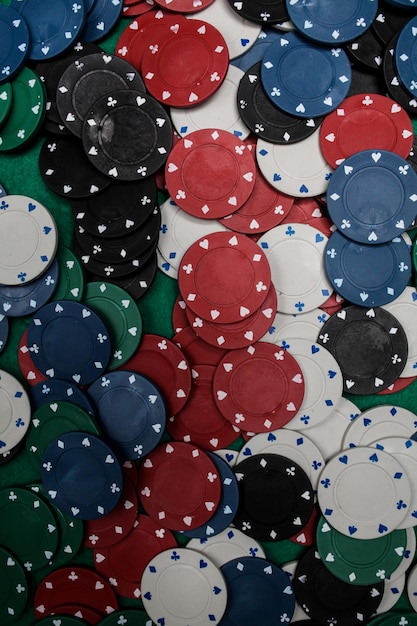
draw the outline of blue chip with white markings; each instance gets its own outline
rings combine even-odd
[[[84,392],[76,385],[61,379],[51,379],[46,382],[41,382],[30,388],[30,394],[32,409],[34,411],[43,405],[55,401],[64,401],[73,403],[86,411],[90,414],[94,416],[94,408]]]
[[[59,263],[56,257],[50,267],[37,279],[27,284],[11,286],[0,285],[0,312],[10,317],[20,317],[32,314],[48,302],[52,297],[58,284],[59,274]]]
[[[262,60],[263,57],[269,47],[280,35],[279,31],[275,28],[264,26],[260,32],[253,46],[252,46],[243,54],[231,60],[231,64],[245,72],[256,63]]]
[[[27,23],[17,11],[13,8],[4,6],[0,6],[0,39],[1,43],[0,54],[0,84],[8,81],[17,73],[24,63],[29,53],[29,31]]]
[[[84,27],[81,36],[81,40],[89,42],[94,42],[106,36],[115,25],[121,14],[123,6],[123,0],[94,0],[93,4],[90,2],[91,7],[88,10]]]
[[[7,341],[9,330],[9,325],[8,318],[4,314],[0,313],[0,354],[5,347]]]
[[[417,16],[414,16],[403,28],[399,34],[395,48],[395,65],[401,82],[408,92],[415,97],[417,86]]]

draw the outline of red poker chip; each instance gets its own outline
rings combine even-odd
[[[267,332],[274,321],[277,310],[277,294],[274,285],[271,283],[267,296],[263,304],[251,315],[243,319],[238,322],[226,324],[217,324],[209,320],[205,320],[195,315],[188,306],[186,309],[186,315],[189,323],[196,334],[209,343],[215,346],[219,346],[225,349],[237,349],[246,347],[261,339]]]
[[[189,324],[186,312],[186,305],[184,301],[181,296],[178,296],[173,305],[171,320],[173,325],[174,333],[178,333],[184,328],[189,326]]]
[[[124,477],[128,479],[133,485],[135,488],[137,485],[137,467],[134,461],[130,460],[126,460],[128,461],[123,462],[122,466]]]
[[[169,154],[165,167],[166,184],[169,193],[178,206],[191,215],[204,219],[215,219],[224,217],[239,209],[249,198],[254,188],[257,170],[254,155],[243,142],[230,132],[218,129],[204,129],[192,132],[176,144]]]
[[[139,600],[141,593],[140,585],[143,572],[150,561],[158,554],[163,551],[177,547],[177,543],[172,533],[146,515],[139,514],[135,521],[134,528],[122,541],[110,547],[94,550],[94,563],[97,571],[110,580],[118,595]]]
[[[341,309],[345,301],[340,295],[335,292],[333,292],[329,297],[319,308],[331,315],[335,313]]]
[[[215,366],[203,365],[194,365],[193,370],[193,382],[189,399],[183,409],[167,421],[166,429],[174,440],[187,442],[200,447],[206,450],[213,451],[229,446],[240,435],[240,430],[231,424],[224,417],[217,407],[213,394],[212,386]]]
[[[285,425],[295,416],[301,405],[304,395],[304,380],[301,368],[294,357],[277,345],[267,342],[257,342],[248,348],[229,351],[217,367],[213,380],[213,391],[218,408],[230,422],[243,430],[258,433],[277,429]]]
[[[57,613],[57,608],[66,605],[74,605],[80,608],[90,608],[104,616],[118,609],[118,603],[115,593],[107,580],[96,572],[84,567],[74,566],[60,568],[47,575],[40,583],[35,591],[34,604],[35,617],[38,619],[48,614],[54,609]]]
[[[119,369],[136,371],[146,376],[157,385],[163,395],[167,408],[168,416],[174,415],[183,407],[187,400],[191,389],[191,371],[187,360],[181,349],[173,342],[165,337],[153,334],[144,334],[138,348],[133,356]]]
[[[224,349],[213,346],[209,344],[199,337],[198,337],[190,326],[187,326],[173,336],[173,342],[181,348],[191,366],[198,365],[217,365],[222,359],[226,352]]]
[[[326,116],[320,128],[319,134],[321,151],[326,161],[334,168],[341,164],[344,160],[355,153],[370,149],[387,150],[407,159],[413,144],[414,133],[410,117],[400,105],[389,97],[373,93],[368,94],[363,93],[346,98],[339,107]]]
[[[17,354],[19,367],[23,376],[24,376],[26,382],[31,386],[33,386],[48,379],[36,368],[33,362],[31,354],[31,349],[27,344],[28,329],[25,329],[20,340]]]
[[[117,506],[108,514],[99,519],[86,521],[83,546],[91,548],[99,548],[112,545],[120,541],[132,530],[138,511],[138,499],[136,487],[124,472],[123,492]]]
[[[315,503],[312,510],[312,513],[306,525],[295,535],[289,538],[289,540],[300,545],[307,546],[312,546],[316,545],[316,533],[321,513],[319,506]]]
[[[133,39],[138,32],[139,28],[139,24],[137,19],[135,19],[131,22],[130,22],[122,32],[116,44],[115,49],[115,55],[126,60],[127,60],[130,45]]]
[[[136,17],[151,11],[156,7],[154,0],[141,0],[138,2],[136,2],[128,6],[123,6],[122,13],[124,17]]]
[[[220,86],[225,78],[228,69],[229,57],[227,43],[218,29],[206,22],[192,19],[192,20],[179,21],[178,28],[174,31],[168,28],[157,30],[142,58],[142,76],[148,91],[152,95],[163,104],[174,107],[190,107],[196,105],[210,97]]]
[[[178,273],[179,290],[188,307],[197,315],[205,319],[224,324],[240,321],[256,312],[264,303],[271,285],[271,270],[265,254],[255,242],[245,235],[226,231],[208,234],[191,245],[183,256]]]
[[[405,389],[415,381],[417,377],[405,377],[403,378],[399,378],[391,385],[385,389],[376,393],[376,395],[386,395],[398,392]]]
[[[49,612],[43,617],[52,616],[58,616],[55,622],[56,626],[60,626],[59,616],[66,615],[75,617],[84,621],[82,623],[88,624],[94,626],[102,622],[103,618],[102,614],[88,607],[81,607],[77,605],[61,605],[57,607]]]
[[[156,173],[155,171],[154,177],[156,185],[158,190],[166,191],[165,167],[165,163]],[[177,132],[173,128],[173,137],[172,146],[174,147],[181,139]]]
[[[172,11],[175,11],[179,13],[194,13],[202,10],[207,7],[215,1],[213,0],[156,0],[157,4]]]
[[[323,215],[319,202],[314,198],[295,198],[294,202],[289,212],[281,222],[281,224],[302,223],[304,223],[308,220],[315,218],[321,218]]]
[[[138,30],[135,35],[129,43],[127,56],[126,60],[130,62],[138,71],[141,71],[143,56],[155,38],[160,36],[160,29],[163,28],[162,34],[166,32],[166,27],[176,30],[181,22],[186,20],[183,16],[162,11],[160,8],[159,10],[150,12],[137,19],[138,26]]]
[[[172,441],[158,446],[143,460],[138,473],[138,488],[140,500],[144,509],[153,520],[172,530],[181,531],[194,529],[206,523],[217,509],[221,496],[221,482],[215,465],[206,452],[195,446],[188,443]]]

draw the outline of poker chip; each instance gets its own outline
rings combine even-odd
[[[397,380],[384,390],[380,392],[377,392],[377,395],[386,395],[399,392],[406,388],[415,381],[416,377],[409,377],[405,378],[400,377]]]
[[[40,60],[49,59],[58,55],[68,49],[78,39],[83,28],[86,13],[83,3],[80,7],[71,5],[70,0],[61,0],[39,11],[39,3],[35,0],[12,0],[11,8],[19,12],[26,23],[29,30],[30,41],[29,46],[29,59],[34,60]]]
[[[212,365],[216,366],[224,356],[225,351],[218,347],[212,346],[197,336],[191,327],[186,327],[174,335],[173,342],[182,350],[190,365],[202,364],[205,365]]]
[[[148,48],[143,55],[141,72],[147,89],[153,97],[167,105],[177,107],[188,107],[204,101],[216,92],[225,78],[228,67],[228,49],[227,44],[220,31],[209,23],[198,19],[180,21],[174,33],[169,27],[156,30]],[[185,72],[178,72],[179,67],[187,68]],[[199,12],[199,18],[203,14]]]
[[[5,315],[1,314],[0,315],[0,353],[5,348],[8,337],[9,331],[9,324],[8,319]]]
[[[2,6],[0,10],[0,25],[1,33],[4,44],[0,58],[0,66],[7,69],[1,75],[0,83],[10,80],[20,69],[24,63],[29,53],[29,44],[30,38],[28,26],[26,22],[14,8],[7,6]]]
[[[11,552],[19,561],[26,571],[36,571],[47,565],[57,549],[58,539],[57,523],[52,511],[46,503],[34,493],[26,489],[18,487],[5,488],[0,491],[0,508],[2,520],[0,531],[0,541],[3,548]]]
[[[197,626],[219,623],[225,613],[228,596],[228,592],[223,574],[206,556],[183,547],[175,550],[167,550],[157,555],[150,561],[143,574],[141,583],[142,591],[142,599],[146,611],[155,623],[165,620],[173,625],[190,621]],[[192,590],[192,604],[190,605],[190,590]]]
[[[213,219],[226,216],[241,207],[253,191],[256,175],[255,164],[252,154],[240,140],[229,132],[219,129],[203,129],[190,134],[175,145],[168,157],[165,170],[166,184],[170,196],[182,209],[193,216],[205,219]]]
[[[47,380],[47,379],[34,365],[31,355],[31,350],[27,342],[28,329],[26,328],[23,333],[19,343],[17,357],[20,370],[26,381],[31,387],[37,384]],[[0,328],[1,330],[1,323]]]
[[[173,441],[158,446],[145,458],[138,472],[138,489],[140,501],[147,514],[156,522],[163,523],[166,528],[179,531],[196,528],[206,523],[210,518],[218,506],[221,496],[221,483],[216,466],[207,453],[191,444]],[[183,488],[186,480],[187,489]]]
[[[384,587],[383,581],[370,585],[352,585],[336,578],[325,566],[315,548],[312,548],[302,556],[298,562],[293,581],[295,597],[297,601],[307,613],[310,619],[322,624],[333,621],[342,626],[349,626],[361,624],[372,616],[381,601]]]
[[[12,105],[12,90],[11,83],[3,83],[0,88],[0,128],[6,122],[7,118],[11,111]],[[3,195],[7,195],[5,192]]]
[[[410,19],[399,33],[395,48],[395,65],[397,69],[398,75],[403,85],[410,94],[414,97],[414,85],[416,72],[415,67],[414,29],[417,22],[417,16],[415,16]]]
[[[29,427],[31,419],[31,409],[28,395],[21,383],[13,376],[6,371],[0,369],[0,397],[2,406],[0,424],[0,449],[2,454],[6,453],[18,445],[25,435]]]
[[[380,151],[393,152],[406,159],[411,149],[414,135],[410,118],[401,106],[395,101],[385,96],[373,93],[362,94],[347,97],[340,106],[325,118],[320,128],[320,145],[326,161],[334,168],[356,153],[372,149],[372,154],[378,155]],[[375,164],[381,164],[379,159],[375,156]],[[372,188],[375,192],[378,187],[378,182],[376,188],[372,184]],[[360,197],[362,192],[358,191]]]
[[[281,145],[277,143],[272,143],[259,138],[256,147],[256,159],[262,174],[271,185],[283,193],[294,196],[307,197],[320,195],[327,190],[329,180],[333,171],[331,167],[327,164],[321,152],[319,141],[319,129],[315,129],[308,137],[292,144]]]
[[[268,332],[264,335],[263,340],[280,345],[285,341],[287,344],[288,338],[295,337],[302,339],[306,339],[314,342],[325,321],[330,317],[327,313],[320,309],[314,309],[305,313],[295,314],[290,315],[277,312],[270,328]]]
[[[411,17],[410,12],[399,7],[393,8],[385,2],[379,4],[376,16],[371,27],[374,32],[384,45],[388,45],[394,36],[399,33]]]
[[[164,432],[166,417],[166,411],[163,397],[158,388],[151,380],[135,372],[129,371],[123,371],[111,372],[96,380],[88,389],[88,395],[94,403],[96,408],[98,421],[110,444],[122,459],[132,460],[144,457],[157,446]]]
[[[300,624],[300,620],[302,624],[304,619],[309,622],[310,621],[307,615],[295,600],[295,606],[293,616],[291,622],[292,623]],[[289,580],[292,585],[294,575],[298,561],[293,561],[285,563],[281,567],[282,571],[283,571]]]
[[[372,29],[368,29],[358,38],[345,44],[346,51],[353,60],[354,62],[359,64],[363,67],[378,72],[382,62],[385,48],[378,38],[377,38]]]
[[[30,397],[33,410],[53,400],[69,401],[84,409],[93,416],[94,410],[90,402],[87,397],[78,386],[67,381],[56,379],[50,379],[45,382],[37,382],[30,390]]]
[[[38,621],[40,626],[55,626],[54,622],[56,623],[57,620],[60,620],[60,626],[79,626],[84,622],[80,621],[81,618],[63,614],[63,613],[59,612],[58,614],[53,613],[53,614],[44,618]]]
[[[357,63],[352,65],[352,78],[348,93],[348,97],[353,95],[374,93],[383,95],[387,95],[383,77],[381,73],[372,71],[371,69]]]
[[[127,276],[116,278],[109,273],[109,268],[104,268],[104,275],[107,277],[111,276],[111,282],[126,290],[134,300],[137,300],[144,296],[151,286],[155,278],[157,266],[156,253],[154,251],[149,258],[141,267],[137,268]],[[90,275],[92,280],[100,280],[99,276]]]
[[[115,25],[121,14],[123,6],[123,0],[94,0],[86,15],[86,20],[82,32],[82,39],[89,42],[99,40],[109,33]]]
[[[7,624],[11,623],[23,613],[28,599],[28,586],[26,576],[23,567],[12,553],[2,547],[0,549],[0,577],[2,590],[0,604],[0,612],[3,623]]]
[[[262,24],[269,23],[278,23],[288,19],[288,15],[285,0],[280,0],[274,3],[266,2],[262,0],[257,0],[254,2],[249,2],[235,3],[230,0],[228,0],[229,6],[240,15],[249,20],[249,21],[258,22]]]
[[[122,472],[120,466],[111,449],[99,438],[89,433],[80,431],[65,433],[52,440],[47,447],[42,458],[42,484],[53,504],[66,514],[77,519],[97,519],[109,513],[117,504],[120,499],[123,485]]]
[[[324,256],[324,263],[327,277],[337,293],[351,303],[361,307],[380,306],[390,303],[403,292],[408,283],[411,273],[411,259],[408,247],[403,238],[399,235],[390,241],[376,245],[372,243],[360,243],[349,239],[337,229],[328,239]],[[368,268],[368,272],[364,275],[363,270],[364,265]],[[373,236],[373,229],[369,236]]]
[[[110,615],[106,616],[101,622],[101,626],[119,626],[120,623],[122,623],[126,626],[150,626],[151,622],[146,612],[142,610],[138,609],[123,609],[125,610],[116,611]]]
[[[410,438],[417,429],[417,423],[415,414],[408,410],[398,406],[394,406],[387,404],[373,407],[365,411],[354,419],[346,429],[342,444],[341,449],[345,449],[358,446],[365,446],[384,438],[394,436],[406,438]]]
[[[306,546],[314,546],[316,543],[316,535],[317,527],[320,515],[320,510],[316,502],[315,502],[313,506],[312,514],[307,522],[300,531],[299,531],[294,535],[288,538],[291,541],[299,545]]]
[[[311,514],[314,500],[312,487],[307,475],[301,467],[291,459],[280,455],[267,453],[251,456],[236,464],[234,471],[238,481],[239,491],[239,507],[233,523],[240,530],[251,537],[259,541],[279,541],[292,535],[307,522]]]
[[[411,115],[415,115],[417,105],[417,101],[414,96],[409,93],[400,81],[395,63],[395,50],[398,37],[398,31],[385,49],[382,68],[383,70],[384,81],[390,96]]]
[[[265,555],[262,545],[255,540],[249,537],[236,528],[230,527],[213,536],[202,538],[193,538],[187,543],[187,548],[198,551],[208,556],[215,565],[220,568],[233,559],[247,557],[265,559]]]
[[[325,12],[318,1],[307,4],[301,0],[295,0],[287,3],[289,17],[297,30],[301,32],[305,37],[319,43],[334,44],[340,44],[355,39],[363,34],[371,25],[376,15],[377,5],[371,0],[362,0],[358,2],[352,0],[344,4],[342,11],[334,5],[327,6]]]
[[[415,565],[408,575],[407,584],[407,593],[408,599],[413,609],[416,610],[417,602],[417,569]]]
[[[319,505],[325,518],[336,530],[345,535],[357,539],[375,539],[393,531],[401,524],[406,516],[412,492],[409,479],[401,463],[387,452],[365,446],[345,450],[328,461],[321,475],[317,493]]]
[[[253,65],[259,61],[261,61],[269,45],[279,37],[279,32],[272,26],[267,26],[263,24],[261,29],[255,42],[249,49],[239,56],[231,60],[230,63],[231,64],[245,72]]]
[[[326,568],[339,579],[353,585],[369,585],[377,583],[391,575],[402,561],[407,542],[407,535],[405,529],[397,529],[386,535],[365,541],[347,536],[335,530],[322,516],[319,522],[316,536],[317,540],[317,549]]]
[[[326,115],[340,104],[347,95],[351,79],[351,72],[349,60],[343,49],[338,48],[337,54],[333,54],[329,48],[309,42],[296,32],[287,32],[279,37],[267,50],[263,58],[261,68],[261,80],[266,93],[273,103],[286,112],[300,117],[311,118]]]
[[[118,609],[118,602],[115,594],[109,582],[93,570],[81,566],[69,567],[58,568],[44,577],[36,589],[34,600],[34,608],[36,619],[42,618],[44,614],[54,611],[59,614],[59,609],[65,605],[75,605],[75,610],[92,610],[102,617]]]
[[[197,12],[203,9],[211,4],[214,0],[161,0],[157,0],[157,4],[166,8],[172,11],[176,11],[180,13],[192,13]]]
[[[82,268],[77,258],[69,248],[60,244],[57,251],[57,256],[59,264],[59,279],[53,295],[55,300],[74,300],[78,302],[82,299],[84,288],[84,277]]]
[[[82,136],[84,150],[91,163],[101,172],[112,178],[127,181],[140,179],[156,172],[165,162],[172,146],[172,127],[169,117],[161,105],[153,98],[142,91],[124,89],[124,90],[109,91],[91,105],[83,125]],[[138,132],[142,138],[141,142],[137,141]]]
[[[406,363],[401,374],[401,378],[413,377],[416,375],[417,363],[417,346],[412,329],[413,327],[414,311],[417,299],[417,290],[413,287],[407,286],[402,293],[395,298],[395,300],[383,307],[398,319],[407,336],[408,346],[408,355]]]
[[[20,317],[34,313],[51,299],[57,286],[59,274],[59,264],[56,258],[49,267],[38,279],[22,285],[4,286],[0,285],[0,306],[4,313],[9,317]]]
[[[328,240],[320,231],[308,225],[294,223],[293,225],[281,224],[267,232],[258,240],[257,244],[264,253],[270,265],[272,282],[277,292],[278,300],[278,307],[280,312],[290,314],[304,313],[316,308],[325,302],[331,294],[332,288],[324,270],[323,256]]]

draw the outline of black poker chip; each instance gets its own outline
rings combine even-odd
[[[371,27],[378,39],[385,45],[387,45],[395,35],[399,33],[405,25],[413,16],[409,9],[403,9],[399,6],[392,6],[380,0],[379,0],[378,5],[377,15],[372,23]]]
[[[411,165],[416,172],[417,172],[417,138],[415,134],[414,136],[413,145],[409,155],[407,158],[407,160]]]
[[[95,167],[112,178],[122,180],[137,180],[154,174],[165,162],[172,147],[173,131],[170,119],[164,108],[151,96],[143,92],[122,90],[113,92],[95,102],[84,123],[82,136],[85,152]]]
[[[153,176],[148,178],[131,182],[120,182],[114,181],[99,195],[80,200],[72,201],[71,206],[75,222],[93,235],[97,235],[103,238],[123,236],[136,230],[152,215],[157,201],[157,188]]]
[[[301,467],[291,459],[277,454],[257,454],[245,459],[235,466],[234,471],[238,481],[239,493],[239,507],[233,522],[236,527],[247,535],[259,541],[280,541],[293,535],[305,526],[312,513],[314,501],[314,496],[311,483],[307,475]]]
[[[296,601],[312,620],[316,620],[320,624],[328,624],[340,626],[364,625],[377,609],[382,599],[384,588],[384,581],[371,585],[353,585],[336,578],[325,566],[314,546],[306,552],[299,560],[292,580]]]
[[[49,188],[60,196],[71,199],[85,198],[98,193],[110,185],[111,179],[95,169],[86,156],[80,141],[72,135],[49,136],[42,145],[39,156],[39,169],[42,179]]]
[[[286,0],[228,0],[230,7],[238,14],[250,21],[255,22],[259,22],[263,24],[269,23],[271,24],[290,20],[286,7]]]
[[[261,62],[258,62],[246,71],[239,84],[237,98],[240,115],[246,126],[259,137],[272,143],[283,144],[295,143],[304,139],[314,133],[322,122],[323,118],[306,119],[294,116],[283,111],[274,105],[266,94],[261,79]]]
[[[395,64],[395,50],[398,34],[396,34],[386,47],[383,62],[383,75],[386,87],[391,97],[411,115],[415,116],[417,113],[417,95],[415,96],[411,95],[404,87],[398,75]]]
[[[73,61],[60,77],[56,93],[56,101],[58,112],[62,120],[73,134],[81,138],[83,122],[95,101],[109,93],[122,89],[144,91],[145,89],[142,78],[135,68],[122,58],[108,54],[96,53],[86,55]]]
[[[151,286],[156,276],[157,264],[157,256],[155,251],[148,261],[143,265],[127,276],[118,278],[113,276],[109,277],[106,277],[107,281],[116,285],[127,291],[134,300],[139,300],[148,290]],[[89,273],[87,278],[91,281],[99,281],[103,280],[103,276],[98,276]]]
[[[401,325],[393,315],[381,307],[367,308],[354,305],[350,305],[333,314],[322,326],[317,342],[323,345],[334,356],[342,371],[344,382],[344,391],[358,395],[372,394],[387,388],[399,377],[405,366],[408,354],[408,345],[406,333]]]
[[[358,38],[345,44],[345,48],[354,60],[354,61],[374,70],[378,70],[381,68],[384,54],[385,47],[376,36],[373,30],[368,29]]]
[[[386,88],[382,73],[381,71],[373,71],[359,64],[353,64],[351,71],[351,81],[348,93],[348,97],[355,95],[362,94],[376,93],[382,95],[386,95]]]

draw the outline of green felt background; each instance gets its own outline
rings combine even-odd
[[[10,194],[21,194],[30,196],[42,203],[51,211],[58,225],[59,241],[67,246],[71,247],[72,242],[73,220],[69,202],[55,194],[46,187],[39,175],[38,166],[38,154],[46,136],[42,131],[36,139],[20,151],[12,153],[0,153],[0,181]],[[144,332],[151,332],[170,338],[174,335],[171,320],[172,306],[178,294],[177,282],[158,271],[152,287],[138,303],[142,315]],[[0,487],[23,485],[38,481],[40,476],[32,467],[25,457],[24,453],[20,453],[15,459],[0,467]],[[364,397],[345,395],[362,410],[380,404],[395,404],[409,409],[417,413],[417,380],[410,387],[394,395],[384,396],[368,396]],[[17,363],[17,349],[20,338],[27,325],[27,319],[11,319],[9,339],[6,348],[0,355],[0,369],[6,370],[24,382]],[[267,558],[279,565],[298,558],[305,549],[289,541],[264,544]],[[31,594],[25,614],[14,622],[20,626],[28,626],[36,622],[32,609],[32,596],[37,584],[48,571],[43,571],[29,574],[29,579]],[[129,22],[128,18],[122,18],[109,37],[100,42],[103,49],[110,53],[114,52],[119,35]],[[73,561],[74,564],[93,565],[91,550],[82,550]],[[122,607],[141,607],[141,600],[134,601],[119,599]],[[402,611],[411,608],[404,594],[395,610]],[[232,447],[239,448],[243,441],[239,439]],[[9,5],[9,0],[0,0],[0,5]],[[187,543],[178,535],[178,539],[182,544]],[[160,192],[159,202],[165,197]],[[417,122],[413,122],[415,132],[417,129]]]

